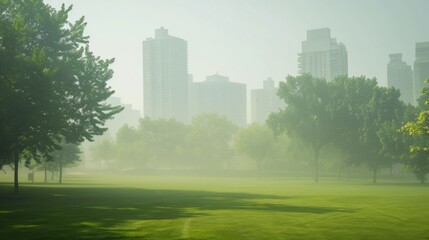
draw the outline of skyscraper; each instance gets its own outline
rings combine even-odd
[[[424,85],[424,81],[428,79],[429,77],[429,42],[419,42],[421,43],[416,43],[416,45],[415,56],[416,56],[414,64],[414,98],[417,100]]]
[[[154,119],[165,118],[174,118],[180,121],[184,122],[188,121],[188,68],[187,43],[185,40],[169,35],[167,29],[162,28],[155,30],[155,38],[149,38],[143,41],[143,97],[144,115]]]
[[[330,80],[334,79],[336,77],[346,75],[348,74],[348,66],[347,53],[345,45],[341,43],[337,43],[336,39],[331,37],[330,29],[328,28],[311,30],[307,31],[307,40],[302,42],[302,53],[299,54],[299,68],[301,74],[308,73],[316,77],[323,78]]]
[[[230,82],[228,77],[216,74],[215,75],[207,76],[204,82],[192,82],[191,93],[192,99],[190,100],[192,103],[191,115],[193,116],[205,113],[215,113],[226,117],[238,126],[244,126],[247,124],[246,99],[246,85],[242,83]]]
[[[401,94],[401,98],[404,102],[414,104],[413,80],[413,74],[411,66],[407,65],[407,63],[402,60],[402,56],[401,52],[396,54],[389,54],[390,60],[387,66],[387,81],[388,87],[394,87],[400,90]]]
[[[264,123],[268,117],[272,112],[277,112],[284,104],[280,98],[277,95],[278,88],[275,87],[274,81],[270,78],[263,81],[263,89],[255,89],[251,90],[251,123]]]

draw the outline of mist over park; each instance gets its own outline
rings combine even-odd
[[[428,177],[429,171],[429,33],[426,19],[429,2],[422,0],[401,1],[277,0],[198,1],[186,0],[156,1],[0,0],[0,235],[2,239],[305,239],[426,239],[429,235]]]

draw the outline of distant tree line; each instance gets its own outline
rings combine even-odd
[[[340,77],[328,82],[305,74],[297,77],[288,76],[285,81],[280,83],[278,94],[286,103],[286,107],[278,112],[271,114],[266,125],[255,124],[239,129],[224,117],[213,114],[206,114],[195,117],[188,126],[174,120],[154,120],[149,118],[141,119],[138,127],[123,126],[117,133],[116,141],[104,139],[92,147],[93,158],[111,162],[111,166],[138,168],[158,167],[175,169],[186,168],[205,168],[212,169],[229,168],[238,159],[245,159],[258,169],[272,167],[299,169],[311,168],[315,182],[319,181],[320,164],[338,170],[365,167],[371,171],[374,184],[381,169],[389,168],[398,163],[403,165],[410,172],[414,173],[421,182],[426,182],[425,176],[429,172],[428,149],[425,137],[429,132],[428,122],[429,110],[425,103],[429,98],[429,92],[424,88],[417,107],[405,104],[400,98],[400,93],[397,89],[378,86],[376,80],[363,77]]]
[[[205,114],[197,116],[193,119],[190,125],[186,125],[173,119],[166,120],[166,119],[155,120],[148,118],[141,119],[137,128],[126,125],[119,129],[116,136],[116,142],[106,139],[97,142],[92,146],[91,151],[94,158],[98,160],[109,161],[111,166],[119,166],[139,168],[145,168],[155,165],[159,167],[170,168],[182,168],[186,167],[209,168],[219,168],[228,163],[233,155],[231,145],[232,138],[238,128],[230,121],[224,117],[213,114]]]
[[[419,137],[428,133],[424,126],[429,123],[425,117],[427,107],[423,104],[428,100],[427,90],[423,88],[423,93],[419,100],[419,106],[406,105],[399,98],[401,93],[397,89],[378,86],[376,80],[363,77],[339,77],[330,82],[307,75],[303,75],[298,77],[288,76],[285,82],[281,82],[278,94],[288,106],[283,110],[270,116],[267,123],[277,135],[284,133],[292,138],[303,142],[312,154],[311,164],[314,170],[314,179],[317,183],[319,179],[319,158],[322,150],[334,145],[342,154],[342,165],[351,166],[366,165],[373,173],[373,182],[377,182],[377,174],[380,169],[391,166],[395,163],[402,163],[417,176],[422,183],[426,180],[425,176],[429,171],[428,155],[425,154],[426,148],[416,146],[426,146],[427,139]],[[416,123],[413,123],[419,111],[423,111],[419,116]]]

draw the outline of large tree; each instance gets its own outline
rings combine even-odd
[[[287,106],[284,110],[270,115],[267,123],[273,130],[276,135],[286,133],[292,138],[298,139],[307,144],[313,155],[312,164],[314,172],[314,179],[316,183],[319,181],[319,158],[321,149],[326,146],[334,140],[337,133],[335,124],[333,124],[332,103],[331,92],[326,80],[315,78],[307,74],[296,77],[288,76],[284,82],[280,82],[278,96],[283,99]]]
[[[377,85],[376,79],[368,79],[364,77],[339,77],[330,82],[331,88],[331,96],[335,100],[333,108],[336,112],[333,116],[333,122],[340,131],[337,131],[336,136],[335,143],[343,152],[345,156],[343,164],[349,167],[353,165],[358,165],[364,163],[364,159],[365,147],[362,143],[361,135],[362,137],[363,118],[365,115],[365,106],[367,106],[371,100],[373,95],[373,92]]]
[[[399,130],[399,120],[403,117],[405,108],[399,98],[400,94],[399,90],[392,88],[376,87],[373,92],[373,96],[370,102],[365,106],[363,121],[363,126],[361,129],[361,139],[366,149],[366,162],[367,164],[373,172],[373,183],[375,183],[377,179],[377,172],[383,167],[390,166],[393,158],[389,158],[389,154],[385,154],[382,150],[387,148],[383,146],[383,139],[392,129],[390,128],[397,126],[397,130]],[[386,142],[390,145],[400,143],[391,138],[390,142]],[[395,150],[394,146],[388,148]]]
[[[329,82],[332,86],[332,96],[336,99],[334,108],[335,112],[333,121],[339,130],[337,134],[336,143],[347,156],[346,161],[346,165],[357,165],[363,163],[367,165],[373,172],[373,182],[375,183],[377,179],[377,172],[382,168],[400,160],[402,156],[405,144],[398,130],[405,113],[406,106],[399,98],[400,94],[399,90],[392,88],[378,87],[376,79],[368,79],[364,77],[351,77],[353,78],[342,77]]]
[[[79,143],[85,140],[92,140],[94,135],[100,135],[106,130],[103,126],[105,121],[122,109],[104,102],[114,91],[107,85],[107,81],[112,77],[113,72],[109,67],[113,60],[103,60],[93,55],[88,46],[88,36],[83,35],[86,24],[83,17],[73,23],[68,21],[68,15],[72,8],[63,6],[58,11],[39,0],[20,1],[18,0],[2,1],[0,5],[0,85],[0,145],[2,164],[13,163],[15,171],[15,192],[18,192],[18,163],[21,158],[38,160],[40,155],[50,157],[49,153],[61,148],[57,143],[63,139],[69,143]]]

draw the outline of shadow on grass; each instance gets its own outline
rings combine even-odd
[[[182,218],[189,218],[212,214],[210,211],[223,210],[239,210],[291,213],[309,213],[320,214],[334,212],[352,212],[350,210],[330,208],[286,205],[263,203],[268,200],[287,200],[289,197],[242,193],[233,193],[198,191],[172,190],[158,190],[123,188],[100,188],[96,187],[82,188],[68,188],[28,186],[22,188],[20,196],[6,195],[0,195],[0,236],[6,236],[6,239],[46,239],[42,235],[57,239],[61,238],[120,239],[124,237],[118,229],[113,228],[134,220],[168,220]]]

